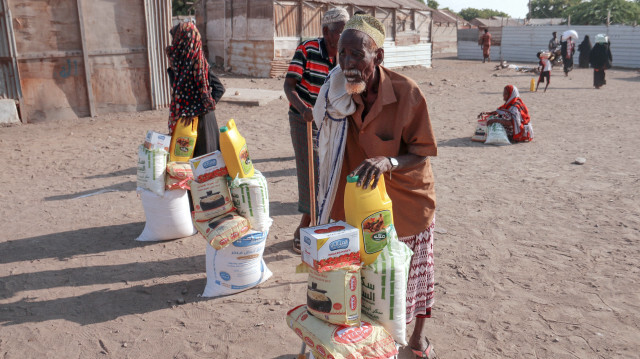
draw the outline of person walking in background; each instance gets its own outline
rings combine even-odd
[[[563,61],[563,70],[566,77],[573,68],[573,56],[575,52],[575,44],[573,41],[572,37],[568,36],[566,40],[561,42],[561,53]]]
[[[556,50],[560,43],[557,37],[557,32],[553,32],[552,34],[552,38],[549,42],[548,47],[549,51],[553,54]]]
[[[346,22],[350,19],[348,12],[342,8],[335,8],[326,12],[322,19],[322,27],[323,37],[306,41],[298,46],[289,67],[284,84],[284,91],[290,104],[289,109],[289,115],[290,133],[295,154],[298,185],[298,211],[302,213],[300,222],[294,233],[293,248],[295,252],[300,253],[300,229],[309,226],[311,222],[310,207],[316,203],[315,198],[310,198],[310,186],[316,184],[309,181],[309,163],[308,159],[307,122],[313,122],[313,108],[320,89],[329,71],[337,65],[337,49],[339,39]],[[317,127],[313,124],[314,139],[317,135]],[[314,160],[314,173],[317,173],[317,160]],[[317,154],[313,153],[316,159]]]
[[[589,36],[587,34],[584,38],[583,42],[578,46],[579,56],[579,67],[582,68],[588,68],[589,66],[589,60],[592,47]]]
[[[182,121],[187,124],[192,123],[194,117],[198,117],[197,136],[192,157],[196,157],[219,150],[219,132],[216,117],[214,111],[217,103],[225,93],[225,88],[213,72],[205,58],[202,49],[201,35],[194,24],[190,22],[182,22],[171,29],[172,43],[166,50],[170,66],[167,71],[172,91],[169,122],[169,131],[171,135],[178,121]]]
[[[544,83],[546,77],[546,83],[544,91],[545,93],[550,83],[550,78],[552,67],[550,59],[548,58],[549,54],[541,51],[536,54],[539,60],[539,65],[540,73],[536,87],[536,91],[537,91],[540,83]]]
[[[483,53],[483,64],[486,61],[490,62],[490,57],[491,39],[491,35],[488,31],[488,29],[484,29],[484,34],[480,37],[479,41],[479,45],[481,46]]]
[[[594,87],[598,89],[606,84],[605,74],[605,70],[611,67],[612,63],[612,54],[610,50],[610,43],[607,36],[603,34],[598,34],[595,41],[596,43],[591,51],[589,61],[594,71]]]

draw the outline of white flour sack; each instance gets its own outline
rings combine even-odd
[[[148,150],[142,145],[140,145],[138,155],[137,178],[137,187],[149,190],[163,197],[165,190],[165,180],[167,160],[168,153],[163,149]]]
[[[410,261],[413,253],[409,247],[398,240],[395,228],[390,229],[391,234],[389,242],[374,262],[361,268],[362,280],[362,312],[381,325],[392,335],[396,342],[402,345],[407,345],[406,339],[406,298],[407,282],[410,266]]]
[[[260,231],[268,231],[272,221],[269,216],[269,200],[267,182],[264,176],[257,170],[255,170],[255,176],[244,178],[237,178],[229,182],[229,188],[235,206],[239,214],[249,220],[253,229]]]
[[[202,297],[215,297],[237,293],[249,289],[266,281],[273,275],[267,267],[262,258],[268,232],[251,231],[244,236],[227,247],[217,251],[207,243],[206,248],[206,266],[207,282]]]
[[[136,240],[139,241],[157,241],[175,239],[191,236],[196,233],[191,217],[187,191],[185,190],[167,190],[163,197],[147,190],[140,190],[140,194],[146,217],[146,223],[143,231]]]

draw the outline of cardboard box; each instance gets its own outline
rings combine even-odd
[[[190,159],[189,162],[191,166],[194,180],[199,183],[203,183],[212,178],[222,176],[226,176],[228,173],[224,160],[220,151],[216,151],[205,155]]]
[[[149,130],[146,135],[144,144],[145,148],[150,150],[157,149],[163,149],[168,152],[170,147],[171,139],[170,135],[163,134]]]
[[[345,222],[340,221],[329,224],[301,229],[301,244],[302,260],[315,270],[321,272],[342,268],[353,265],[360,265],[360,255],[359,246],[360,242],[358,229],[351,226]]]

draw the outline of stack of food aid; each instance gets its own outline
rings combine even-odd
[[[362,313],[362,283],[359,233],[358,229],[344,222],[336,222],[330,224],[301,229],[301,240],[302,264],[297,268],[300,272],[308,272],[307,305],[300,305],[287,313],[287,324],[307,345],[313,357],[321,359],[336,358],[375,358],[384,359],[392,357],[398,353],[393,337],[380,325]]]
[[[272,222],[269,216],[269,203],[267,182],[263,175],[253,167],[244,138],[238,132],[234,121],[230,120],[221,130],[221,151],[216,151],[196,158],[180,158],[188,161],[167,161],[176,158],[169,155],[172,148],[180,146],[181,155],[189,156],[196,141],[176,139],[169,136],[149,131],[144,145],[139,147],[138,177],[138,187],[147,219],[145,230],[136,240],[163,240],[187,237],[199,232],[206,238],[206,261],[207,283],[202,296],[214,297],[236,293],[253,287],[265,281],[273,275],[262,259],[269,228]],[[187,191],[190,189],[193,209],[191,213]]]
[[[174,162],[168,162],[171,136],[148,130],[144,143],[139,146],[138,153],[137,178],[137,191],[141,198],[146,218],[144,230],[135,240],[142,241],[156,241],[176,239],[190,236],[196,233],[192,222],[187,191],[189,189],[188,182],[191,178],[191,170],[188,163]]]

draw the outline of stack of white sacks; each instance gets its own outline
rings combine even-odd
[[[211,297],[233,294],[253,287],[267,280],[272,274],[262,259],[270,224],[268,190],[266,180],[257,169],[253,177],[230,179],[220,150],[192,159],[188,163],[176,162],[167,163],[168,142],[160,142],[160,135],[170,140],[170,136],[149,132],[146,143],[139,148],[138,187],[147,219],[144,231],[136,240],[153,241],[181,238],[200,232],[206,239],[206,263],[207,283],[202,296]],[[191,214],[187,193],[188,188],[191,192],[194,210]]]

